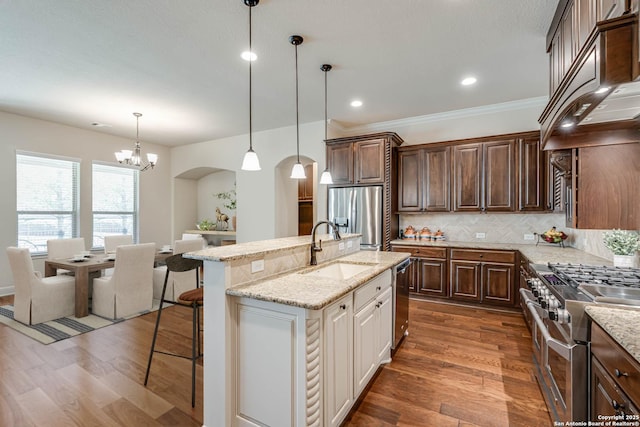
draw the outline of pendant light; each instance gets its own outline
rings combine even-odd
[[[256,171],[261,170],[258,157],[254,151],[252,145],[252,64],[253,60],[250,56],[249,61],[249,144],[250,142],[249,149],[245,154],[242,164],[241,169],[248,171]],[[249,6],[249,55],[253,54],[252,47],[252,23],[251,14],[252,8],[258,4],[260,0],[243,0],[245,5]]]
[[[149,169],[153,169],[157,162],[158,158],[157,154],[149,153],[147,155],[147,161],[142,160],[141,155],[141,148],[139,140],[139,119],[142,115],[141,113],[135,112],[133,114],[136,118],[136,141],[134,146],[134,150],[122,150],[118,152],[115,152],[115,157],[119,163],[137,167],[141,171],[145,171]]]
[[[327,138],[327,126],[328,122],[327,113],[327,74],[333,67],[329,64],[322,64],[321,69],[324,73],[324,78],[325,82],[324,87],[325,91],[324,95],[325,95],[324,101],[325,107],[325,116],[324,120],[325,136],[324,140],[326,144]],[[320,184],[333,184],[332,176],[327,166],[323,172],[322,172],[320,180]]]
[[[296,103],[296,134],[297,156],[297,161],[294,165],[290,177],[294,179],[306,179],[304,168],[300,161],[299,150],[299,122],[298,99],[298,55],[297,53],[298,45],[302,44],[303,40],[302,36],[296,35],[292,35],[289,40],[291,44],[293,44],[295,48],[295,59]]]

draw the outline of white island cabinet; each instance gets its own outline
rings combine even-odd
[[[344,420],[380,364],[389,361],[392,330],[392,284],[395,276],[394,267],[409,257],[409,253],[359,251],[360,235],[343,235],[342,241],[333,241],[331,235],[321,235],[323,251],[318,253],[318,266],[309,266],[310,238],[306,236],[277,239],[204,249],[183,256],[204,261],[204,427],[264,426],[280,427],[295,426],[337,426]]]
[[[235,419],[237,426],[337,426],[342,422],[366,385],[381,364],[390,361],[392,321],[391,300],[392,271],[387,269],[369,281],[322,309],[312,310],[295,306],[243,297],[234,298],[232,304],[233,322],[232,340],[236,356],[233,368],[236,400]]]

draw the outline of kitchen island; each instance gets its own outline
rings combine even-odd
[[[305,236],[246,243],[189,253],[187,257],[204,260],[205,295],[204,318],[204,424],[208,426],[297,425],[339,425],[380,364],[390,360],[393,267],[407,258],[408,254],[360,251],[360,235],[344,235],[342,241],[334,241],[330,235],[318,236],[323,242],[323,251],[318,253],[318,266],[309,267],[310,237]]]

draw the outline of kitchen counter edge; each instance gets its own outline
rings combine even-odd
[[[640,309],[633,307],[626,306],[622,307],[614,307],[610,305],[590,305],[585,308],[586,312],[592,320],[602,327],[605,332],[622,347],[640,364],[640,334],[638,334],[638,325],[640,325]]]
[[[317,266],[307,266],[296,271],[284,273],[276,277],[262,281],[233,287],[226,290],[226,294],[230,296],[249,298],[313,310],[320,310],[385,271],[394,267],[409,258],[409,254],[401,252],[389,252],[359,251],[352,254],[326,262]],[[340,280],[316,276],[306,276],[305,273],[337,262],[346,262],[372,266],[371,270],[358,274],[347,280]]]

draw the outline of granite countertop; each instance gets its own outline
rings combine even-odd
[[[613,307],[610,305],[590,305],[585,308],[586,313],[599,325],[640,364],[640,334],[638,330],[638,325],[640,325],[640,309],[632,307]]]
[[[212,247],[186,254],[187,258],[199,259],[207,261],[228,261],[247,258],[287,250],[298,247],[311,246],[311,238],[308,236],[299,236],[248,242],[225,246]],[[333,240],[333,236],[329,234],[316,234],[316,241],[322,240],[327,241]],[[361,236],[361,234],[342,234],[342,240]]]
[[[363,251],[358,252],[312,267],[305,267],[295,272],[290,272],[259,282],[232,287],[226,291],[227,295],[250,298],[300,307],[313,310],[321,309],[386,270],[393,267],[409,257],[408,253]],[[371,269],[355,275],[347,280],[340,280],[303,274],[337,262],[347,262],[357,264],[370,265]]]
[[[530,262],[535,264],[560,263],[565,263],[612,266],[612,261],[599,257],[571,247],[561,247],[556,245],[544,244],[537,245],[533,244],[501,243],[471,242],[447,241],[427,242],[429,241],[419,241],[411,239],[396,239],[391,242],[392,245],[445,247],[477,249],[516,250],[521,252]]]

